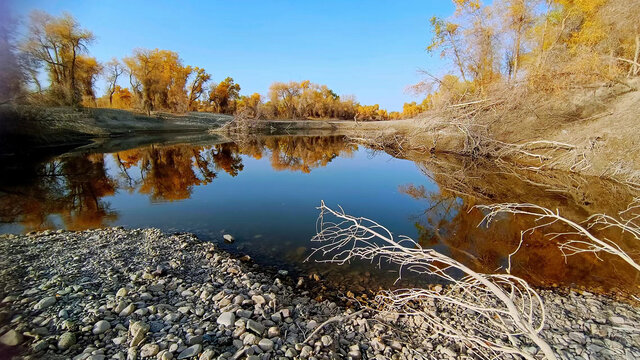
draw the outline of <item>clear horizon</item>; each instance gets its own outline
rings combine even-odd
[[[82,27],[92,31],[97,38],[89,48],[89,53],[101,62],[107,62],[113,57],[122,58],[130,55],[135,48],[162,49],[176,51],[186,65],[205,67],[216,83],[230,75],[241,87],[241,93],[247,95],[256,92],[266,95],[269,85],[277,80],[282,82],[308,80],[326,85],[340,95],[355,95],[360,104],[378,104],[389,111],[401,111],[404,103],[422,99],[406,91],[407,87],[421,80],[418,69],[428,69],[436,73],[445,73],[448,65],[438,54],[430,55],[424,50],[431,37],[428,20],[433,15],[446,17],[454,13],[451,2],[421,1],[406,2],[400,7],[388,1],[343,3],[333,0],[320,3],[281,1],[270,3],[189,2],[184,4],[165,1],[128,3],[122,2],[98,3],[91,2],[30,0],[22,2],[9,1],[10,14],[21,22],[19,33],[23,33],[30,11],[41,10],[56,16],[68,12],[78,20]],[[97,95],[103,95],[105,88],[104,80],[97,81]]]

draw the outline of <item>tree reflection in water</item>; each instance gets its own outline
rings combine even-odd
[[[56,227],[53,216],[58,216],[64,228],[72,230],[79,230],[104,226],[117,218],[117,213],[109,208],[109,204],[101,198],[115,194],[116,188],[116,182],[108,176],[105,167],[103,154],[88,154],[81,156],[70,156],[61,158],[35,166],[34,173],[35,177],[31,179],[25,179],[26,185],[10,186],[1,186],[0,191],[0,214],[3,222],[20,222],[24,227],[26,231],[50,229]]]
[[[0,221],[18,225],[25,231],[59,228],[78,230],[108,226],[128,219],[118,219],[118,214],[110,205],[111,197],[124,192],[141,194],[153,202],[176,202],[191,198],[195,188],[209,184],[215,186],[215,179],[222,177],[241,177],[247,158],[266,159],[274,170],[308,173],[325,166],[338,157],[348,157],[356,152],[357,146],[338,136],[324,137],[300,136],[247,137],[235,143],[204,145],[152,145],[110,154],[90,153],[74,153],[36,164],[25,163],[20,169],[0,178]],[[506,215],[489,227],[478,226],[485,215],[474,205],[506,202],[531,203],[554,209],[574,220],[581,220],[595,213],[615,214],[624,209],[634,196],[616,184],[559,172],[528,172],[502,165],[498,167],[475,160],[438,155],[432,157],[411,159],[430,180],[425,184],[408,184],[400,187],[399,191],[424,204],[424,209],[411,219],[417,229],[419,244],[444,252],[478,271],[490,273],[504,269],[508,255],[517,248],[522,230],[532,226],[531,219]],[[604,262],[589,254],[576,255],[565,260],[556,246],[542,232],[536,231],[528,237],[526,244],[512,259],[512,272],[536,285],[583,286],[593,291],[638,293],[640,281],[637,273],[623,261],[604,256]],[[633,253],[640,253],[637,243],[628,243],[617,234],[606,234],[613,238],[619,237],[621,246]],[[344,279],[346,274],[339,272],[336,277]]]
[[[71,230],[78,230],[108,226],[118,219],[118,213],[110,209],[109,202],[104,199],[120,191],[135,192],[147,195],[152,202],[178,201],[191,198],[194,186],[211,184],[221,171],[235,178],[244,168],[242,154],[258,159],[268,152],[271,165],[275,170],[299,171],[308,173],[314,168],[325,166],[339,155],[348,156],[358,148],[354,145],[346,143],[342,136],[327,137],[258,137],[245,140],[241,144],[231,143],[198,146],[190,145],[155,145],[117,152],[110,155],[100,154],[69,154],[54,160],[35,165],[27,178],[21,178],[11,183],[0,184],[0,216],[3,223],[20,223],[26,231],[50,229],[61,227]],[[108,169],[105,165],[105,156],[111,156],[115,166]],[[56,216],[61,219],[62,224],[55,223]]]
[[[592,213],[602,212],[615,214],[626,207],[625,199],[630,200],[630,195],[619,192],[617,184],[608,184],[598,179],[592,179],[592,183],[566,181],[580,186],[562,189],[561,193],[548,191],[549,184],[542,186],[541,179],[524,178],[523,174],[490,167],[467,167],[463,164],[439,159],[418,164],[425,174],[433,179],[437,187],[431,191],[420,185],[408,184],[399,187],[399,191],[418,201],[424,202],[424,211],[413,216],[412,220],[418,231],[418,239],[421,246],[438,249],[479,272],[492,273],[506,269],[508,256],[518,248],[521,232],[536,225],[533,218],[506,214],[488,226],[482,224],[485,214],[474,205],[490,203],[537,203],[549,208],[558,209],[563,214],[570,214],[574,220],[582,221]],[[512,258],[512,273],[537,286],[549,286],[578,287],[600,292],[638,294],[640,282],[637,271],[617,257],[601,253],[600,258],[588,253],[575,255],[565,259],[556,244],[564,239],[560,237],[553,239],[545,235],[562,229],[546,228],[527,235],[524,245]],[[601,234],[615,241],[629,253],[636,254],[640,249],[640,244],[630,242],[622,233]],[[554,181],[565,175],[551,174]]]

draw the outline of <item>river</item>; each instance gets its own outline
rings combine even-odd
[[[397,274],[389,269],[378,270],[371,264],[354,263],[349,266],[325,266],[306,260],[314,245],[310,240],[316,232],[317,208],[322,200],[331,208],[342,207],[348,214],[370,218],[385,226],[395,235],[408,235],[424,247],[431,247],[483,272],[505,271],[508,255],[518,247],[521,231],[535,225],[531,219],[504,215],[491,224],[482,223],[485,213],[474,205],[502,202],[533,203],[559,210],[569,218],[580,221],[595,213],[618,214],[637,194],[619,184],[560,172],[535,172],[506,165],[451,156],[424,154],[398,154],[357,145],[340,136],[256,136],[239,139],[187,141],[179,139],[164,139],[138,146],[135,141],[117,146],[73,149],[61,154],[21,164],[4,173],[0,186],[0,233],[19,233],[52,229],[82,230],[111,226],[123,226],[127,228],[156,227],[168,232],[190,232],[233,253],[250,256],[256,263],[304,275],[316,273],[340,287],[361,290],[392,284]],[[614,257],[604,257],[604,261],[588,253],[565,258],[546,232],[537,231],[528,236],[522,248],[512,259],[514,273],[541,287],[569,287],[604,293],[637,294],[640,283],[635,271]],[[640,246],[617,234],[607,234],[631,252],[639,250]],[[230,244],[223,240],[224,233],[232,235],[235,241]]]

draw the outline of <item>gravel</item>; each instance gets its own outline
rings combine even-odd
[[[27,235],[0,235],[0,275],[2,306],[0,310],[0,343],[18,357],[88,359],[263,359],[291,358],[312,359],[350,358],[355,359],[412,359],[422,355],[429,358],[474,357],[473,348],[434,333],[425,340],[416,334],[430,331],[426,324],[411,318],[395,317],[364,310],[349,317],[355,310],[330,300],[316,301],[320,287],[312,292],[300,286],[285,272],[272,273],[248,262],[243,262],[218,249],[215,244],[201,241],[191,234],[165,234],[155,229],[133,229],[112,228],[79,232],[48,231]],[[541,290],[547,311],[547,321],[542,334],[561,359],[640,359],[640,312],[629,304],[586,292]],[[448,311],[452,326],[463,328],[465,315]],[[522,347],[532,354],[537,354],[537,348],[523,343]],[[438,314],[444,316],[443,309],[426,309]],[[347,320],[324,322],[336,316]],[[312,338],[304,341],[315,329],[319,329]]]

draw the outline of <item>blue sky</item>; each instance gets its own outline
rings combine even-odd
[[[435,73],[442,73],[448,66],[439,57],[427,54],[425,48],[431,36],[428,21],[432,15],[447,17],[454,11],[451,2],[433,0],[411,1],[163,1],[9,0],[12,15],[25,19],[30,11],[38,8],[57,16],[66,10],[79,20],[82,26],[93,31],[97,38],[89,52],[100,61],[128,56],[135,47],[168,49],[179,53],[185,64],[204,67],[217,82],[231,75],[241,86],[243,95],[257,92],[265,94],[272,81],[308,80],[327,85],[339,94],[353,94],[363,104],[378,103],[389,110],[401,110],[403,102],[418,100],[415,96],[406,92],[406,87],[421,80],[417,69],[428,69]],[[103,83],[98,82],[100,95]]]

